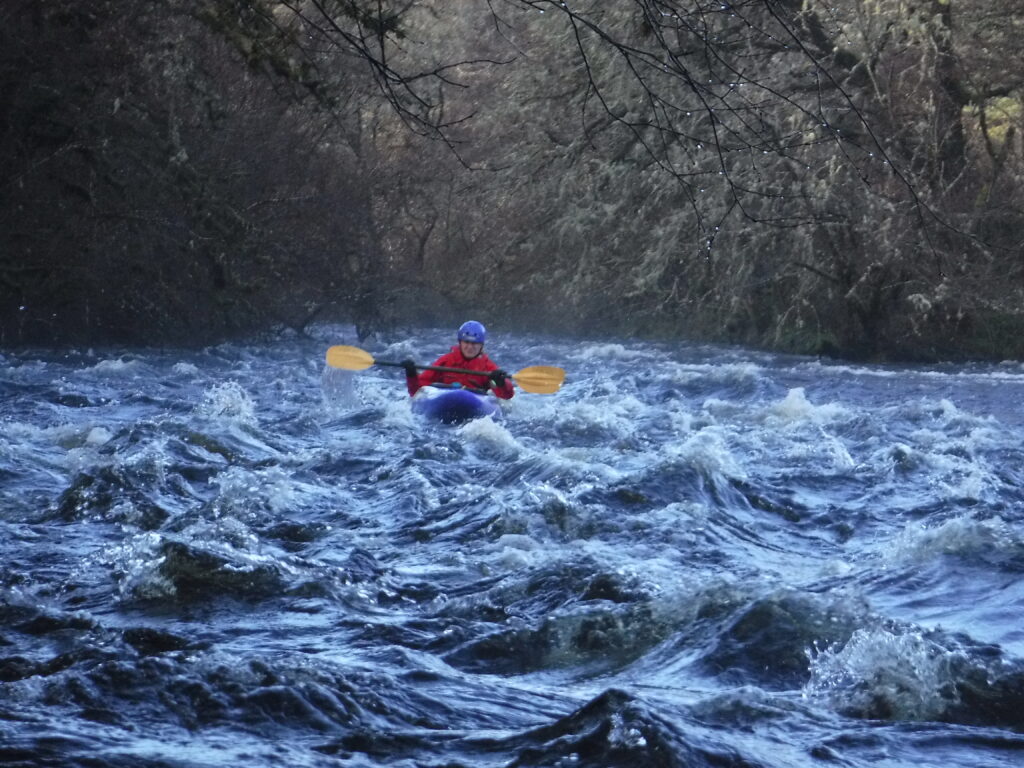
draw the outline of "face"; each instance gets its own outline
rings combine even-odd
[[[460,340],[459,343],[460,350],[463,356],[467,359],[471,359],[476,357],[482,352],[483,344],[464,340]]]

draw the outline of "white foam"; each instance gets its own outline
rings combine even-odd
[[[680,460],[702,472],[709,477],[721,477],[739,480],[744,480],[748,477],[746,471],[733,455],[721,431],[713,428],[706,428],[687,438],[683,443],[672,451],[665,453],[677,461]]]
[[[323,366],[320,384],[322,397],[324,405],[340,409],[347,409],[356,407],[361,403],[355,381],[355,373],[347,370],[333,368],[329,366]]]
[[[687,410],[680,408],[668,408],[665,413],[665,417],[671,429],[675,434],[680,435],[694,431],[694,414]]]
[[[136,370],[139,366],[138,360],[126,360],[118,358],[116,359],[102,360],[90,368],[83,369],[87,372],[91,372],[103,375],[123,375],[128,374]]]
[[[113,434],[109,430],[104,427],[93,427],[88,433],[85,439],[85,445],[100,446],[105,444],[113,438]]]
[[[508,429],[496,420],[489,418],[482,418],[470,421],[458,428],[459,434],[463,436],[469,445],[481,449],[490,454],[495,454],[504,459],[515,457],[522,451],[522,447]]]
[[[237,423],[247,426],[256,426],[258,422],[253,401],[241,385],[234,381],[228,381],[213,386],[204,393],[202,401],[195,407],[195,414],[209,418]]]
[[[495,545],[500,549],[497,560],[498,565],[506,570],[518,570],[534,566],[546,556],[544,548],[533,538],[527,535],[509,533],[501,536]]]
[[[576,353],[575,358],[582,360],[633,360],[648,355],[644,351],[627,348],[624,344],[612,343],[604,343],[600,344],[589,344],[584,346]]]
[[[174,583],[161,572],[161,567],[166,560],[166,556],[158,555],[164,538],[154,532],[147,532],[137,536],[107,553],[109,560],[120,573],[118,591],[121,600],[142,599],[155,599],[173,597],[177,591]]]
[[[384,395],[379,391],[371,399],[376,401],[376,405],[382,408],[384,412],[381,425],[385,427],[397,427],[408,429],[416,426],[417,420],[411,409],[411,398],[404,396],[397,398],[390,393]]]
[[[232,467],[217,475],[212,481],[220,488],[216,506],[218,512],[223,513],[228,511],[244,519],[264,508],[280,514],[295,506],[301,494],[297,485],[281,468],[273,467],[255,472],[242,467]]]
[[[547,418],[556,424],[560,433],[584,435],[592,434],[623,438],[633,435],[636,431],[637,420],[636,415],[647,411],[647,406],[634,397],[621,395],[612,397],[596,397],[583,400],[564,402],[550,409]]]
[[[415,360],[419,355],[417,349],[412,341],[408,340],[402,340],[402,341],[390,344],[386,348],[377,358],[380,359],[395,362],[405,359],[411,359]],[[434,360],[438,356],[436,354],[429,359]],[[447,351],[446,347],[440,351]],[[424,364],[421,359],[419,364]],[[453,339],[452,346],[455,343]]]
[[[881,368],[871,368],[853,365],[839,364],[824,364],[818,360],[803,363],[797,366],[795,370],[811,370],[817,375],[842,373],[853,376],[859,376],[881,378],[895,378],[908,376],[909,371]]]
[[[81,432],[80,428],[70,424],[60,424],[55,426],[41,427],[25,422],[0,422],[3,430],[3,434],[9,438],[23,440],[29,442],[40,440],[44,440],[63,445],[70,441],[74,444],[78,444],[78,438]]]
[[[949,519],[938,525],[930,525],[926,522],[918,521],[910,523],[888,544],[886,551],[890,558],[901,560],[920,561],[928,560],[942,554],[969,555],[990,552],[1003,552],[1007,553],[1024,552],[1024,538],[998,515],[983,520],[967,516],[960,516]]]
[[[941,498],[951,500],[982,501],[994,498],[1005,484],[985,458],[986,453],[999,449],[1007,438],[1005,434],[986,426],[970,430],[967,434],[952,435],[933,429],[919,429],[910,434],[911,444],[898,443],[886,449],[874,451],[871,462],[882,467],[899,465],[902,469],[923,472],[930,475],[929,485],[933,489],[941,492]]]
[[[679,383],[704,382],[723,383],[745,383],[757,381],[761,378],[764,370],[761,366],[751,362],[745,363],[730,363],[712,364],[682,363],[675,366],[671,371],[670,380]]]
[[[837,649],[829,649],[812,656],[810,668],[811,676],[804,689],[805,696],[823,696],[838,710],[881,715],[896,720],[925,721],[939,719],[951,703],[955,703],[951,693],[955,689],[951,663],[953,657],[949,652],[918,633],[895,633],[879,628],[856,630],[845,645]]]
[[[824,423],[849,414],[846,408],[836,403],[821,405],[815,405],[807,398],[804,387],[790,389],[785,398],[771,407],[770,412],[772,416],[779,420],[789,422],[801,422]]]
[[[501,536],[497,541],[498,546],[507,547],[525,551],[535,551],[541,548],[539,543],[529,535],[508,533]]]
[[[529,553],[513,548],[504,548],[495,563],[504,570],[509,571],[515,571],[525,569],[531,567],[536,564],[536,558]]]
[[[819,361],[812,361],[796,366],[796,370],[811,370],[820,375],[833,375],[838,374],[869,378],[889,379],[894,378],[909,380],[916,378],[935,380],[946,380],[951,383],[964,382],[991,382],[1024,384],[1024,364],[1016,361],[1005,361],[999,364],[999,370],[955,370],[945,371],[930,369],[870,367],[845,364],[824,364]]]

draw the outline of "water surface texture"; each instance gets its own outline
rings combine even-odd
[[[15,766],[397,766],[412,768],[515,766],[825,766],[1004,767],[1024,765],[1024,365],[872,367],[717,348],[505,336],[487,348],[504,368],[561,365],[569,377],[557,395],[518,394],[500,419],[450,426],[423,423],[411,412],[399,371],[382,368],[351,374],[324,369],[323,354],[329,344],[355,343],[349,328],[319,329],[319,340],[225,345],[199,352],[130,349],[0,354],[0,764]],[[428,361],[447,348],[451,331],[420,331],[403,343],[366,345],[378,359]]]

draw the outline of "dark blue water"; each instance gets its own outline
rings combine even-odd
[[[322,365],[327,345],[355,342],[347,327],[318,330],[319,340],[214,347],[198,353],[151,350],[34,351],[0,354],[0,764],[16,766],[916,766],[1021,766],[1024,755],[1024,365],[869,368],[719,348],[504,337],[489,344],[490,355],[509,371],[540,363],[565,367],[568,380],[558,395],[517,394],[501,420],[431,426],[414,416],[394,368],[347,374]],[[397,344],[367,346],[378,359],[428,361],[448,347],[449,330],[432,330]]]

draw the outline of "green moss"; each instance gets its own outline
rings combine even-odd
[[[1024,314],[1002,312],[992,312],[977,315],[971,325],[970,330],[960,339],[950,340],[958,347],[962,349],[967,357],[981,359],[998,360],[1009,359],[1024,360]]]
[[[1001,145],[1006,139],[1011,128],[1019,123],[1024,109],[1019,99],[1007,96],[991,99],[985,104],[988,131],[990,138]]]
[[[800,328],[791,326],[776,332],[768,339],[764,340],[764,345],[779,351],[795,354],[833,356],[842,355],[844,346],[832,331],[826,328],[805,326]]]

